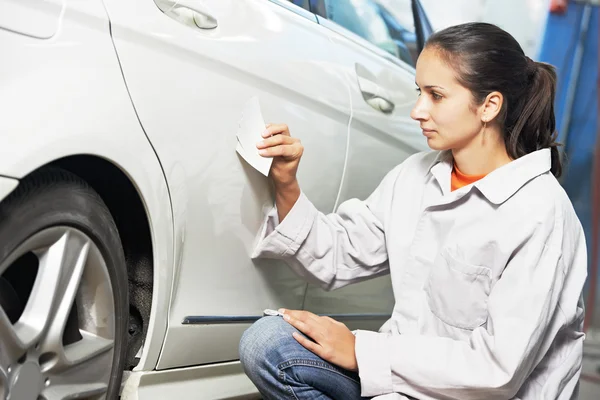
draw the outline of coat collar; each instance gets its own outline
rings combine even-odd
[[[528,182],[538,176],[550,171],[551,167],[551,156],[550,149],[546,148],[530,153],[515,160],[493,171],[485,177],[478,181],[466,187],[475,187],[491,202],[495,204],[501,204],[510,198],[522,187]],[[442,189],[444,195],[450,193],[451,175],[453,164],[453,158],[450,150],[440,151],[431,166],[429,171],[438,182]]]

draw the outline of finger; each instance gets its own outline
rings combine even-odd
[[[283,313],[288,315],[294,318],[305,322],[309,320],[319,321],[320,317],[308,311],[302,310],[285,310]]]
[[[280,145],[278,146],[261,149],[258,152],[260,156],[267,157],[282,157],[297,158],[299,154],[299,149],[297,149],[295,145]]]
[[[281,314],[296,315],[297,315],[298,312],[301,312],[301,310],[294,310],[282,308],[279,308],[278,310]]]
[[[288,144],[293,144],[297,142],[297,139],[288,136],[282,135],[277,135],[266,138],[255,145],[260,149],[270,147],[277,145]]]
[[[297,312],[297,318],[293,317],[289,314],[284,314],[284,319],[291,325],[309,337],[316,342],[320,344],[327,340],[327,334],[328,330],[325,324],[330,324],[319,317],[309,312],[305,312]]]
[[[310,322],[315,322],[312,320],[305,321],[293,317],[289,314],[285,314],[284,319],[291,325],[297,329],[301,332],[310,337],[317,342],[317,338],[315,338],[315,326]]]
[[[285,124],[269,124],[268,126],[262,134],[262,136],[266,138],[267,137],[274,135],[280,134],[290,136],[289,129],[287,125]]]
[[[296,332],[293,332],[292,336],[304,347],[315,354],[321,357],[322,349],[322,347],[318,344],[308,339],[302,335]]]

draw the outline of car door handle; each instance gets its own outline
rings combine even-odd
[[[216,28],[218,25],[218,21],[203,4],[198,1],[190,0],[155,0],[155,2],[161,11],[172,18],[187,25],[198,28],[208,30]]]
[[[395,108],[395,104],[390,99],[390,97],[381,86],[370,80],[361,76],[358,76],[358,81],[361,92],[366,103],[370,105],[373,108],[385,114],[391,114]]]
[[[393,103],[386,99],[381,97],[376,96],[372,98],[367,100],[366,99],[367,105],[368,104],[375,109],[385,114],[391,114],[396,106]]]

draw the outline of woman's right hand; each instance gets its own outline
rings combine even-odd
[[[275,199],[280,223],[281,223],[293,207],[300,196],[301,192],[296,177],[298,166],[303,153],[304,148],[299,139],[291,137],[287,125],[283,124],[268,124],[262,135],[264,140],[256,144],[261,156],[274,158],[269,172],[275,187]]]
[[[304,148],[299,139],[291,137],[288,126],[284,124],[268,124],[265,131],[262,133],[263,141],[257,143],[257,147],[261,156],[273,158],[270,175],[273,180],[276,190],[286,190],[286,188],[297,185],[296,176],[299,163],[303,153]]]

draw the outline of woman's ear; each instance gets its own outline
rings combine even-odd
[[[481,107],[481,118],[482,122],[489,122],[493,120],[500,112],[502,108],[503,102],[503,96],[499,91],[494,91],[487,95],[485,100]]]

